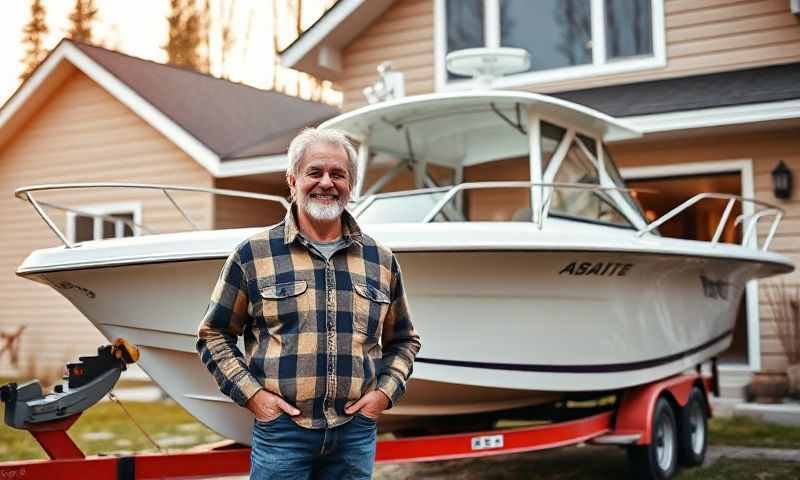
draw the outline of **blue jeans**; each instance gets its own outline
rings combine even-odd
[[[329,429],[306,429],[295,424],[288,415],[282,414],[275,419],[267,422],[256,421],[253,429],[251,445],[251,480],[294,479],[371,479],[376,448],[377,426],[376,422],[360,414],[356,414],[348,423]]]

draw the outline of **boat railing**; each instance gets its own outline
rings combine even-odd
[[[285,197],[260,193],[200,187],[136,183],[107,182],[103,183],[68,183],[31,186],[20,188],[15,191],[15,197],[30,203],[41,218],[63,243],[66,248],[73,248],[77,242],[71,242],[64,233],[49,216],[45,209],[50,208],[114,222],[121,221],[132,229],[155,233],[148,227],[125,218],[62,206],[36,199],[33,194],[37,192],[86,189],[140,189],[160,191],[194,230],[200,229],[171,193],[178,192],[192,192],[275,202],[287,209],[291,206]],[[560,189],[577,189],[597,193],[612,191],[631,191],[632,189],[581,183],[512,181],[488,181],[484,182],[467,182],[456,185],[398,192],[391,192],[369,195],[355,206],[354,212],[357,216],[364,211],[377,199],[437,193],[444,194],[422,218],[421,223],[429,223],[442,213],[454,214],[452,208],[448,210],[449,205],[459,193],[469,190],[519,188],[542,189],[543,200],[538,208],[531,211],[533,221],[541,229],[548,214],[553,192]],[[711,244],[718,244],[736,202],[752,204],[763,208],[750,214],[740,214],[734,221],[734,227],[742,223],[743,231],[742,245],[749,245],[754,236],[759,222],[762,218],[773,218],[764,243],[759,247],[757,237],[755,247],[766,252],[784,215],[784,209],[763,201],[731,194],[715,193],[701,193],[692,197],[637,231],[639,238],[652,231],[704,199],[720,199],[727,200],[725,209],[718,223]],[[617,205],[606,197],[605,202],[622,214]]]
[[[504,181],[466,182],[457,185],[398,192],[391,192],[371,195],[360,204],[357,213],[364,212],[375,199],[425,194],[442,193],[444,194],[424,216],[421,223],[430,223],[441,213],[447,213],[446,208],[461,191],[481,189],[524,188],[543,188],[544,198],[533,220],[541,229],[548,215],[549,208],[555,191],[561,189],[580,189],[592,192],[621,191],[644,190],[619,187],[608,187],[595,184],[555,182]],[[641,237],[657,228],[695,204],[706,199],[720,199],[727,200],[726,206],[710,243],[714,245],[719,243],[736,202],[752,204],[763,208],[750,214],[740,214],[734,221],[734,226],[743,225],[742,245],[749,246],[761,218],[772,217],[772,222],[763,244],[759,246],[756,239],[755,248],[767,251],[784,213],[783,209],[767,202],[732,194],[716,193],[699,193],[692,197],[636,232]],[[616,204],[606,198],[607,203],[622,213]]]
[[[443,214],[447,218],[454,218],[458,221],[466,221],[461,213],[450,203],[455,201],[458,194],[470,190],[493,189],[530,189],[535,195],[538,188],[544,198],[538,208],[531,210],[528,218],[541,229],[546,218],[554,192],[560,189],[574,189],[597,193],[601,193],[613,191],[632,191],[628,188],[584,183],[509,181],[485,181],[483,182],[467,182],[456,185],[374,194],[367,196],[356,205],[353,212],[356,217],[369,210],[374,202],[387,199],[426,195],[439,197],[430,207],[424,206],[416,220],[408,220],[414,223],[430,223]],[[627,218],[613,199],[605,195],[601,195],[600,199],[622,216]]]
[[[718,193],[699,193],[685,201],[649,224],[637,232],[640,237],[647,233],[652,231],[699,202],[706,199],[718,199],[727,200],[725,208],[716,228],[711,243],[714,245],[718,244],[726,226],[733,208],[737,201],[742,204],[749,203],[763,208],[750,214],[739,214],[734,221],[734,227],[742,223],[743,229],[742,245],[746,246],[750,244],[753,235],[757,234],[756,228],[761,218],[772,217],[772,222],[763,244],[759,247],[756,239],[755,248],[766,252],[784,215],[784,210],[777,206],[763,201],[732,194]]]
[[[466,182],[450,187],[441,187],[429,191],[441,191],[447,188],[445,195],[439,200],[433,208],[423,219],[422,223],[431,222],[455,197],[459,193],[466,190],[491,189],[516,188],[549,188],[549,193],[540,206],[534,220],[541,229],[552,198],[552,191],[558,189],[573,189],[586,190],[592,192],[619,191],[629,191],[630,189],[619,187],[608,187],[595,184],[551,182],[507,181],[487,181],[485,182]],[[617,205],[612,205],[615,209]]]
[[[72,248],[76,246],[56,225],[45,210],[49,208],[113,222],[120,221],[134,230],[140,229],[153,234],[151,229],[143,225],[124,218],[92,212],[38,200],[34,196],[34,192],[91,189],[139,189],[160,191],[195,231],[200,229],[171,193],[178,192],[190,192],[276,202],[288,210],[290,204],[284,197],[273,195],[224,189],[184,186],[137,183],[107,182],[103,183],[69,183],[29,186],[16,189],[14,195],[18,198],[31,204],[37,213],[51,230],[57,235],[66,248]]]

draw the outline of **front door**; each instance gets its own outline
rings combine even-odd
[[[661,216],[698,193],[705,192],[714,192],[741,195],[741,172],[728,172],[726,173],[672,176],[666,177],[653,177],[625,180],[628,187],[638,190],[634,194],[643,207],[649,222]],[[726,200],[718,199],[704,199],[658,228],[662,236],[707,241],[713,238],[726,204]],[[745,293],[739,306],[732,345],[720,358],[724,363],[744,365],[749,364],[748,351],[748,337],[746,299]],[[734,227],[734,219],[741,214],[741,203],[737,201],[719,241],[727,243],[741,243],[741,227]]]

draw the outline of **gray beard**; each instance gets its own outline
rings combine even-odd
[[[320,203],[309,197],[306,197],[300,206],[313,219],[321,221],[330,221],[339,218],[345,209],[346,201],[344,202],[338,201],[331,205],[325,205]]]

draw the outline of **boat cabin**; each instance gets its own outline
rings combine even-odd
[[[364,223],[475,222],[535,222],[541,229],[546,219],[552,217],[639,230],[647,225],[641,208],[625,185],[605,145],[605,141],[639,137],[639,133],[608,116],[585,107],[548,96],[524,92],[484,91],[425,95],[374,104],[339,116],[324,123],[320,127],[343,129],[358,145],[359,179],[355,187],[353,213]]]

